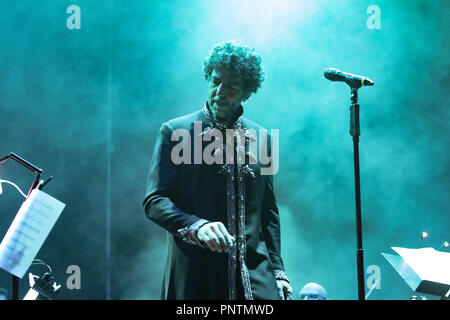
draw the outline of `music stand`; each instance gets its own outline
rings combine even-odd
[[[40,190],[45,184],[39,185],[39,180],[41,177],[43,170],[38,168],[29,162],[25,160],[17,155],[11,152],[10,154],[0,159],[0,164],[10,159],[14,160],[29,170],[35,173],[36,175],[27,195],[27,199],[29,197],[33,189],[39,186]],[[19,300],[19,279],[16,275],[12,275],[12,300]]]
[[[399,254],[397,255],[382,253],[382,254],[412,290],[416,292],[438,296],[443,300],[448,300],[450,293],[450,253],[438,251],[432,248],[411,249],[396,247],[391,248]]]

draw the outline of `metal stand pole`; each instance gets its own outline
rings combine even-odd
[[[363,255],[362,238],[362,229],[361,206],[360,183],[359,151],[360,122],[359,119],[359,108],[357,90],[358,89],[352,88],[351,93],[350,120],[350,134],[353,138],[354,162],[355,190],[356,218],[357,250],[356,248],[357,261],[358,300],[365,300],[365,290],[364,267]]]

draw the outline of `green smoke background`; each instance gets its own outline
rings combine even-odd
[[[159,299],[165,255],[165,231],[146,219],[141,205],[145,190],[148,168],[158,130],[163,121],[198,110],[206,100],[207,88],[201,72],[202,61],[214,44],[229,39],[245,39],[261,52],[267,77],[258,93],[245,103],[245,115],[267,128],[280,130],[280,169],[274,180],[282,227],[282,257],[296,297],[303,284],[316,281],[327,289],[330,299],[357,299],[357,291],[353,153],[349,125],[350,91],[346,84],[330,82],[323,77],[323,70],[331,66],[374,79],[375,87],[360,89],[361,131],[360,153],[364,252],[365,266],[376,265],[381,269],[380,288],[372,291],[369,299],[409,299],[413,292],[381,255],[393,246],[413,248],[438,247],[449,238],[449,53],[448,1],[402,1],[398,0],[344,1],[321,0],[197,1],[79,0],[11,1],[1,0],[0,68],[0,158],[12,151],[44,170],[44,178],[55,177],[43,190],[68,204],[38,255],[53,268],[56,282],[63,285],[58,299]],[[4,235],[22,201],[21,196],[10,186],[4,185],[0,199],[0,235]],[[0,178],[12,180],[27,191],[34,175],[10,160],[0,166]],[[73,3],[81,8],[81,30],[68,30],[66,8]],[[66,268],[77,264],[81,270],[81,290],[68,290]],[[381,29],[368,29],[369,5],[378,5],[381,10]],[[6,271],[0,270],[0,286],[11,290],[11,277]],[[27,276],[20,281],[20,298],[28,291]],[[45,269],[34,265],[29,271],[42,275]],[[423,229],[431,235],[426,239],[420,239]]]

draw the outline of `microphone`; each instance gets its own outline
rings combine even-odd
[[[374,82],[368,78],[366,77],[348,73],[339,70],[335,68],[328,68],[324,71],[324,75],[328,80],[335,81],[339,81],[347,83],[351,88],[358,89],[363,86],[373,86]]]

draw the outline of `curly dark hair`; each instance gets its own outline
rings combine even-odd
[[[261,64],[261,57],[257,54],[255,49],[246,45],[240,41],[233,40],[219,43],[215,45],[210,53],[203,62],[203,75],[207,81],[215,68],[222,68],[231,73],[239,76],[244,81],[244,90],[250,93],[256,93],[265,78],[264,70]]]

